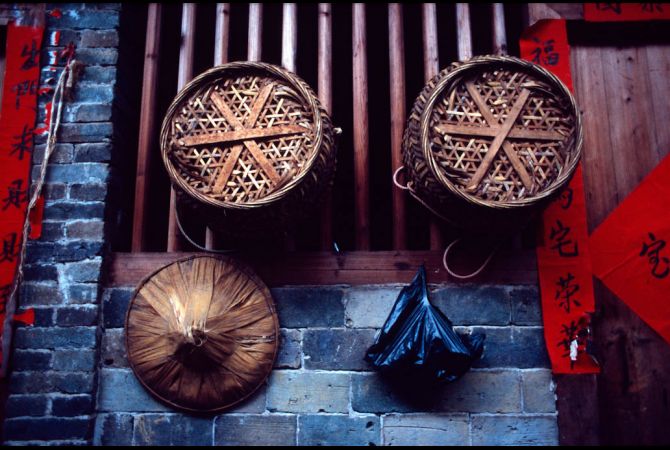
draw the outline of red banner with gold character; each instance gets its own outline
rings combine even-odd
[[[642,182],[598,227],[591,236],[590,241],[593,251],[593,270],[595,275],[651,327],[670,344],[670,157],[668,155]]]
[[[6,303],[11,293],[19,261],[22,233],[28,202],[30,187],[31,154],[33,147],[33,132],[36,120],[37,101],[40,70],[40,52],[42,43],[43,27],[18,26],[11,22],[7,29],[6,62],[0,116],[0,340],[2,336],[5,319]],[[30,322],[33,315],[29,313],[15,318]],[[0,361],[2,356],[0,347]]]
[[[588,234],[584,188],[580,163],[570,182],[557,199],[550,204],[543,214],[541,237],[537,249],[539,279],[546,345],[554,373],[599,373],[599,367],[586,351],[590,341],[589,315],[595,308],[588,242]],[[570,57],[565,20],[541,20],[524,32],[520,41],[521,57],[544,67],[557,76],[572,90],[572,81],[570,73]]]
[[[599,22],[632,21],[659,20],[670,19],[670,3],[584,3],[584,20],[588,21]]]

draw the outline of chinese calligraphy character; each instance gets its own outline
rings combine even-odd
[[[647,12],[651,13],[658,12],[663,12],[663,9],[661,4],[657,3],[642,3],[641,6],[643,12]]]
[[[530,53],[534,55],[531,61],[537,64],[552,65],[552,66],[557,64],[559,60],[559,54],[554,51],[554,46],[555,40],[553,39],[542,41],[537,38],[533,38],[533,41],[540,45]],[[546,56],[542,57],[543,53]]]
[[[578,243],[567,238],[570,233],[570,227],[565,227],[560,220],[556,219],[557,228],[551,227],[550,239],[556,241],[556,244],[551,247],[553,249],[557,249],[561,257],[573,257],[578,256]]]
[[[18,254],[17,243],[17,234],[15,231],[14,233],[10,233],[8,238],[3,239],[2,244],[2,248],[0,251],[0,263],[7,261],[12,263]]]
[[[556,292],[555,299],[559,302],[559,306],[565,310],[569,314],[572,303],[577,306],[582,306],[578,299],[572,297],[581,289],[578,283],[572,283],[576,278],[568,271],[566,278],[560,277],[556,284],[558,288]]]
[[[661,279],[664,278],[670,274],[670,259],[665,256],[661,256],[660,253],[666,245],[665,240],[657,239],[653,233],[649,232],[648,235],[651,241],[648,245],[645,241],[642,244],[642,249],[639,256],[647,256],[650,264],[653,266],[651,273],[654,277]],[[660,262],[666,263],[663,266]]]
[[[556,344],[559,347],[563,347],[566,353],[561,356],[568,357],[570,349],[571,343],[576,337],[579,328],[577,323],[573,320],[568,324],[562,324],[561,326],[560,335],[566,336]]]
[[[25,95],[35,95],[37,92],[37,80],[28,80],[21,82],[12,87],[12,91],[16,92],[15,109],[19,109],[21,97]]]
[[[8,155],[12,155],[18,152],[18,159],[21,160],[23,159],[25,153],[31,151],[33,129],[29,127],[25,124],[21,135],[17,135],[12,137],[16,140],[12,145],[12,149]]]
[[[621,8],[621,2],[614,2],[612,3],[596,3],[596,8],[599,10],[603,11],[610,10],[617,14],[621,14],[622,9]]]
[[[3,211],[8,209],[11,205],[17,208],[20,208],[20,204],[28,201],[28,189],[21,190],[23,181],[22,179],[17,179],[12,182],[8,188],[8,195],[3,201],[4,203],[2,209]]]
[[[573,189],[569,187],[566,187],[561,193],[558,199],[559,202],[562,209],[569,209],[572,203],[573,199]]]
[[[5,314],[6,310],[6,304],[9,299],[10,296],[13,288],[12,284],[5,284],[7,285],[0,286],[0,316]]]
[[[22,57],[29,57],[25,61],[21,67],[21,70],[28,70],[38,65],[37,58],[39,55],[39,49],[36,48],[36,42],[33,38],[32,42],[32,46],[29,50],[27,45],[24,45],[21,54]]]

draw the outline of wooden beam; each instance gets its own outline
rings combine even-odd
[[[297,39],[297,7],[295,3],[284,3],[283,6],[282,43],[282,66],[292,72],[296,72]]]
[[[404,130],[406,117],[405,98],[405,66],[403,20],[403,9],[400,3],[390,3],[388,7],[389,33],[390,96],[391,118],[391,176],[402,164],[402,138]],[[397,250],[404,250],[406,246],[406,222],[405,193],[392,184],[393,248]]]
[[[437,24],[436,5],[433,3],[424,3],[422,6],[422,25],[423,43],[424,65],[424,79],[427,82],[439,73],[439,61],[437,31]],[[429,225],[430,242],[429,247],[431,250],[435,250],[444,248],[444,241],[439,221],[431,213]]]
[[[258,3],[250,3],[249,8],[248,44],[248,54],[247,59],[250,61],[260,61],[262,53],[262,4]]]
[[[354,172],[355,194],[355,226],[356,250],[368,250],[370,246],[369,211],[369,153],[368,101],[367,53],[365,4],[357,3],[352,6],[353,11],[352,38],[353,72],[353,98]]]
[[[420,265],[425,264],[429,283],[460,282],[449,277],[442,265],[442,251],[384,251],[372,252],[364,251],[344,252],[337,254],[324,251],[321,252],[273,253],[239,253],[234,256],[248,263],[269,286],[304,285],[409,283]],[[536,258],[534,248],[523,251],[507,249],[500,251],[492,261],[486,272],[467,282],[474,282],[500,284],[537,284]],[[113,253],[111,257],[109,277],[110,286],[135,286],[144,278],[159,267],[195,253]],[[473,266],[482,262],[473,260],[467,262]]]
[[[499,55],[507,55],[507,45],[504,6],[502,3],[492,3],[492,18],[493,40],[493,53]]]
[[[456,10],[457,32],[457,47],[458,51],[457,53],[458,59],[462,61],[470,58],[473,56],[472,47],[472,37],[470,21],[470,17],[469,4],[465,3],[456,3]]]
[[[177,90],[180,91],[191,79],[193,75],[194,50],[195,44],[196,14],[196,3],[184,3],[182,11],[181,36],[182,36],[180,49],[179,60]],[[179,250],[180,246],[179,237],[179,231],[177,227],[176,216],[176,193],[173,187],[171,187],[168,229],[167,252],[173,252]]]
[[[230,3],[218,3],[216,10],[215,36],[214,57],[214,65],[217,66],[228,62],[229,35],[230,31]],[[217,237],[213,230],[207,226],[205,236],[205,248],[211,250],[217,248]],[[225,164],[229,164],[228,159]]]
[[[318,93],[319,99],[325,110],[332,115],[332,13],[332,8],[330,3],[319,3],[318,32]],[[332,191],[329,190],[325,195],[325,199],[321,211],[321,232],[320,241],[322,250],[330,250],[333,242],[332,219]]]
[[[218,3],[216,11],[215,38],[214,65],[220,65],[228,62],[229,37],[230,29],[230,3]]]
[[[155,111],[157,95],[158,64],[160,41],[161,3],[151,3],[148,7],[143,79],[140,119],[138,139],[138,151],[137,158],[133,224],[131,250],[136,253],[144,250],[145,222],[145,214],[147,206],[147,200],[151,169],[151,152],[154,148],[157,134],[156,129],[157,124]]]

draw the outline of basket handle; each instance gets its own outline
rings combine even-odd
[[[457,274],[451,270],[448,264],[448,256],[450,249],[462,240],[459,238],[450,243],[445,249],[442,260],[444,268],[452,277],[460,279],[469,279],[474,277],[480,274],[488,265],[492,258],[495,254],[499,248],[502,242],[498,243],[489,254],[485,260],[480,267],[473,272],[468,274]]]
[[[179,208],[175,206],[175,215],[176,223],[180,232],[187,241],[192,245],[198,249],[205,252],[219,254],[231,253],[237,251],[233,249],[220,250],[214,249],[208,249],[205,247],[200,245],[193,240],[186,232],[183,228],[179,216]]]
[[[393,182],[396,186],[397,187],[402,190],[410,190],[408,184],[403,186],[398,182],[397,177],[400,172],[404,171],[405,167],[406,166],[400,166],[395,171],[392,178]]]

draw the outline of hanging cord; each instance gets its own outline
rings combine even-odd
[[[2,366],[0,370],[0,378],[6,377],[12,336],[12,325],[17,303],[16,299],[18,290],[23,277],[23,261],[25,257],[27,243],[30,231],[30,213],[35,207],[42,190],[46,175],[48,161],[55,148],[58,130],[60,125],[62,109],[65,100],[71,93],[82,63],[72,59],[71,54],[60,76],[54,93],[52,101],[55,106],[55,114],[49,124],[47,142],[40,166],[39,176],[31,195],[24,220],[20,251],[18,255],[17,271],[10,295],[7,299],[2,341]]]
[[[487,257],[480,267],[473,272],[468,274],[457,274],[451,270],[448,264],[448,256],[450,249],[462,240],[459,238],[450,243],[446,248],[443,254],[442,262],[445,269],[450,275],[456,278],[461,279],[469,279],[474,277],[478,275],[486,268],[493,257],[499,248],[502,243],[502,241],[497,244]]]
[[[193,240],[186,232],[183,228],[179,216],[178,207],[175,207],[175,217],[178,228],[184,238],[193,246],[202,251],[212,253],[219,254],[223,254],[230,253],[238,251],[231,249],[222,250],[212,249],[208,249],[205,247],[200,245]]]
[[[445,249],[442,260],[444,268],[452,277],[460,279],[470,279],[480,274],[487,266],[503,242],[502,239],[492,250],[479,268],[473,272],[468,274],[458,274],[451,270],[448,264],[448,256],[450,249],[462,240],[459,238],[450,243]],[[393,173],[393,182],[399,189],[409,191],[410,195],[435,215],[449,224],[457,226],[454,222],[441,214],[420,198],[414,191],[412,187],[412,181],[410,181],[405,185],[400,184],[397,178],[398,174],[404,170],[406,166],[401,166]]]

